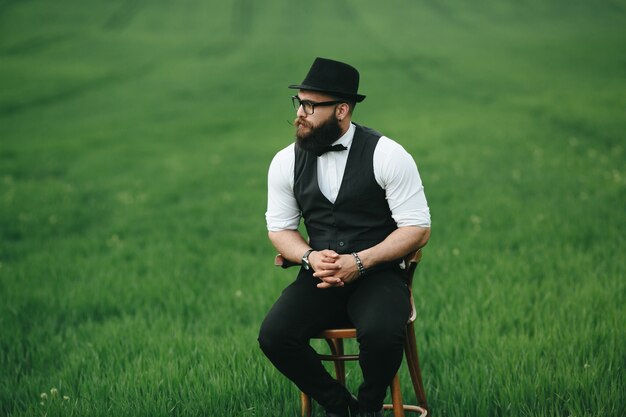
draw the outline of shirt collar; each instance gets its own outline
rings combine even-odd
[[[348,130],[339,139],[332,143],[332,145],[340,144],[345,146],[349,149],[353,140],[354,135],[355,131],[355,125],[351,122]]]

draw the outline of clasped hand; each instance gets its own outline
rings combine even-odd
[[[353,281],[359,276],[359,271],[354,258],[352,255],[341,255],[332,250],[315,251],[309,255],[309,261],[314,271],[313,275],[321,280],[317,287],[322,288],[340,287]]]

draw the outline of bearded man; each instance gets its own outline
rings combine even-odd
[[[412,157],[396,142],[375,131],[352,122],[355,105],[366,98],[358,92],[359,72],[349,64],[317,57],[302,83],[288,86],[299,91],[292,99],[296,113],[296,142],[277,153],[270,166],[268,177],[268,201],[266,219],[270,240],[285,260],[301,264],[296,280],[285,289],[265,318],[259,334],[260,347],[276,368],[322,406],[329,417],[380,417],[386,392],[402,361],[405,327],[410,311],[409,292],[404,279],[402,258],[427,244],[430,234],[430,215],[419,173]],[[324,329],[347,326],[356,327],[363,381],[355,397],[326,371],[310,344],[310,339]],[[302,217],[304,221],[308,239],[297,230]]]

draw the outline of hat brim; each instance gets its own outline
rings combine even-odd
[[[338,97],[347,99],[351,101],[362,102],[366,97],[365,95],[348,93],[339,91],[333,91],[313,86],[302,84],[296,85],[289,85],[288,88],[293,89],[305,90],[316,91],[327,93]]]

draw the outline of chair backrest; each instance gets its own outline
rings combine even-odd
[[[415,252],[411,253],[405,257],[405,265],[407,285],[410,293],[411,313],[409,318],[408,323],[411,323],[415,321],[417,315],[413,293],[412,287],[415,271],[421,260],[422,256],[422,250],[420,249]]]
[[[422,258],[422,249],[420,249],[407,255],[404,259],[406,271],[407,284],[411,287],[415,271],[420,262]]]

